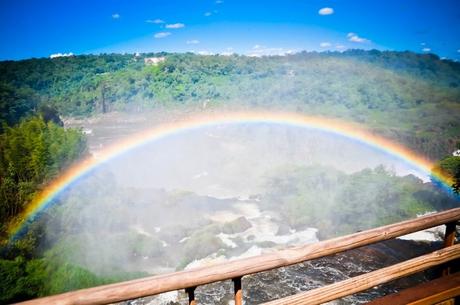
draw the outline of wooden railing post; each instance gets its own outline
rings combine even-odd
[[[188,304],[191,305],[195,305],[197,304],[195,299],[195,295],[194,290],[195,292],[196,287],[188,287],[190,288],[186,288],[185,290],[188,295],[188,300],[189,298]]]
[[[242,277],[236,277],[238,278],[233,278],[232,280],[234,284],[234,297],[235,305],[242,305],[242,286],[241,281]]]
[[[443,247],[445,248],[454,245],[455,241],[456,233],[456,229],[457,221],[453,221],[446,224],[445,234],[444,239]],[[445,276],[450,274],[451,268],[450,264],[446,264],[446,265],[442,271],[442,276]]]

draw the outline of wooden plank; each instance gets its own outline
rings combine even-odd
[[[379,298],[367,303],[369,305],[404,305],[409,304],[416,305],[435,304],[454,297],[460,295],[460,273],[457,273],[450,275],[427,282],[401,291],[397,293],[392,294]]]
[[[447,223],[446,226],[444,240],[443,246],[446,247],[452,246],[455,242],[456,232],[456,228],[457,222],[455,221],[453,222]],[[450,265],[446,265],[443,269],[442,271],[442,275],[444,276],[449,275],[451,270]]]
[[[456,229],[457,221],[455,221],[446,224],[445,235],[443,245],[443,247],[448,247],[454,245],[455,241],[456,233]]]
[[[409,303],[406,305],[434,305],[432,304],[441,305],[453,305],[455,304],[455,300],[454,298],[460,295],[460,287],[457,287],[450,289],[441,293],[419,300],[415,302]]]
[[[195,289],[197,288],[193,287],[191,287],[186,289],[186,293],[188,294],[188,304],[191,305],[196,305],[195,294]]]
[[[436,305],[455,305],[455,299],[449,299],[451,300],[444,301],[440,303],[436,303]]]
[[[455,299],[449,299],[451,300],[444,301],[440,303],[436,303],[436,305],[455,305]]]
[[[284,305],[288,304],[293,305],[309,305],[320,304],[366,290],[381,284],[406,276],[425,270],[431,267],[439,265],[460,257],[460,244],[449,247],[406,261],[371,272],[329,285],[267,303],[264,305]]]
[[[235,278],[232,280],[234,284],[234,305],[241,305],[243,304],[242,297],[242,288],[241,277],[237,277],[239,278]]]
[[[460,207],[442,212],[428,215],[398,223],[360,232],[353,234],[299,247],[290,248],[271,253],[212,265],[163,275],[148,277],[135,280],[79,290],[58,295],[24,302],[24,304],[60,304],[64,305],[71,304],[85,305],[90,304],[106,304],[153,295],[170,291],[184,289],[188,287],[194,287],[219,281],[227,280],[294,264],[330,255],[415,232],[454,221],[460,219]]]

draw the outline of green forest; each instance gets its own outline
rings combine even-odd
[[[40,241],[46,237],[45,226],[46,216],[34,222],[22,237],[8,243],[8,226],[14,222],[34,196],[65,169],[88,154],[85,136],[80,130],[64,128],[64,118],[85,118],[113,111],[139,111],[160,109],[231,110],[259,108],[326,116],[359,123],[371,131],[394,140],[433,160],[439,160],[437,168],[454,179],[454,189],[460,189],[460,157],[451,155],[460,141],[460,63],[441,59],[435,55],[406,52],[349,50],[345,52],[301,53],[283,56],[260,57],[183,54],[171,53],[82,55],[50,59],[44,58],[0,62],[0,239],[0,304],[141,276],[145,273],[129,273],[119,269],[108,275],[98,276],[81,266],[57,259],[55,254],[65,248],[62,241],[45,247]],[[273,208],[280,202],[285,203],[280,210],[289,226],[301,228],[330,212],[340,199],[344,210],[339,219],[328,218],[335,222],[345,223],[359,212],[363,220],[359,227],[343,227],[341,233],[365,229],[371,226],[397,221],[430,209],[453,207],[456,201],[447,201],[447,205],[439,206],[447,200],[432,184],[425,184],[412,177],[396,177],[381,167],[349,175],[326,168],[291,168],[281,170],[267,178],[266,208]],[[332,191],[320,198],[311,197],[319,184],[332,186]],[[327,238],[338,234],[328,230],[328,223],[315,223]],[[152,57],[165,57],[164,61],[154,65],[145,61]],[[358,188],[364,190],[360,198],[350,191]],[[66,223],[60,223],[63,232],[71,232]],[[368,218],[370,214],[384,216],[379,220]],[[284,195],[289,187],[292,197]],[[365,197],[372,193],[378,197]]]
[[[16,222],[26,206],[40,190],[63,170],[75,161],[86,154],[86,142],[82,133],[77,130],[66,130],[57,123],[50,120],[45,120],[43,112],[37,114],[22,118],[18,124],[11,126],[3,125],[3,132],[0,136],[0,263],[0,303],[17,301],[65,290],[62,285],[72,285],[72,275],[69,282],[58,281],[54,282],[47,278],[49,274],[54,274],[59,278],[73,274],[88,281],[86,285],[101,283],[92,277],[88,277],[87,271],[68,265],[61,265],[48,259],[46,264],[40,252],[39,241],[42,235],[40,223],[29,230],[26,235],[12,242],[8,242],[8,228],[10,224]]]
[[[291,227],[299,229],[312,224],[319,229],[320,235],[326,239],[347,233],[352,233],[408,219],[434,209],[441,210],[457,207],[459,202],[455,199],[447,197],[442,191],[438,190],[431,184],[425,184],[420,180],[412,176],[399,177],[390,171],[381,166],[373,169],[367,169],[348,175],[333,168],[321,166],[302,167],[292,166],[280,169],[269,176],[266,181],[266,193],[263,201],[267,208],[279,208],[285,222]],[[283,205],[277,206],[280,201]]]
[[[14,125],[18,118],[33,112],[42,104],[57,110],[61,116],[86,116],[114,110],[138,111],[160,107],[214,107],[239,108],[258,107],[280,109],[328,116],[357,122],[384,136],[395,139],[433,159],[438,159],[451,152],[459,139],[460,129],[460,63],[449,60],[442,60],[435,55],[406,52],[349,50],[345,52],[303,52],[286,56],[254,57],[235,55],[230,56],[165,53],[135,55],[127,54],[83,55],[50,59],[46,58],[17,61],[5,61],[0,63],[0,120]],[[145,58],[164,57],[164,61],[154,65],[146,63]]]

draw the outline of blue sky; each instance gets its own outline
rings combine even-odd
[[[284,0],[280,1],[200,0],[189,1],[163,0],[108,0],[104,1],[90,0],[0,0],[0,59],[20,59],[34,57],[47,57],[52,54],[65,53],[82,54],[108,52],[142,52],[159,51],[180,52],[191,51],[204,54],[213,53],[236,53],[252,55],[281,54],[303,50],[311,51],[342,50],[349,48],[400,50],[410,50],[421,53],[431,52],[452,59],[460,60],[460,0]]]

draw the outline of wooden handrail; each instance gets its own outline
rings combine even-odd
[[[460,258],[460,244],[449,247],[387,267],[338,282],[298,294],[280,299],[265,303],[263,305],[313,305],[320,304],[346,296],[363,291],[378,285],[425,270],[438,265]]]
[[[279,268],[357,248],[363,246],[397,237],[429,228],[460,220],[460,207],[446,211],[428,215],[413,219],[340,237],[303,246],[291,248],[271,253],[231,261],[193,269],[102,286],[70,292],[62,294],[28,301],[22,304],[76,304],[80,305],[93,304],[105,304],[154,295],[170,291],[195,287],[219,281],[234,279],[247,275]]]
[[[417,305],[438,304],[442,302],[453,298],[460,295],[460,272],[458,272],[453,274],[445,276],[419,284],[418,285],[406,288],[399,292],[386,295],[387,296],[380,297],[369,302],[365,305]]]

